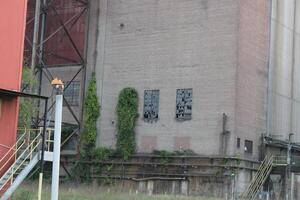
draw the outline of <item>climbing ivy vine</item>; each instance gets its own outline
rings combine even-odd
[[[136,118],[137,120],[138,114],[138,95],[137,91],[133,88],[124,88],[120,93],[118,99],[118,101],[116,110],[117,118],[117,145],[116,143],[117,150],[123,157],[124,159],[128,159],[128,157],[134,153],[136,149],[135,132]]]
[[[96,78],[94,73],[93,72],[88,88],[85,100],[84,107],[84,126],[83,131],[81,137],[81,150],[83,155],[87,155],[91,153],[91,152],[95,147],[96,140],[97,134],[97,119],[99,118],[100,114],[100,106],[98,100],[96,86]]]

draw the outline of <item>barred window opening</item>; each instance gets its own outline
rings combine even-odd
[[[145,90],[144,93],[144,120],[149,121],[158,120],[159,116],[159,90]]]
[[[179,120],[190,120],[192,117],[192,89],[177,89],[176,106],[176,119]]]
[[[71,82],[67,82],[66,85],[70,85],[65,89],[64,93],[64,97],[69,105],[72,106],[79,106],[79,102],[80,86],[80,81],[73,81]],[[66,106],[66,102],[64,102],[64,106]]]

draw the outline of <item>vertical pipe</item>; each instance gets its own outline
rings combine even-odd
[[[39,59],[39,65],[41,65],[43,60],[43,56],[44,44],[45,31],[46,23],[46,11],[45,11],[47,0],[43,0],[42,5],[43,11],[42,9],[41,24],[41,32],[40,37],[39,54],[40,54]]]
[[[40,168],[39,181],[38,196],[38,200],[41,200],[42,192],[43,175],[44,167],[44,157],[45,145],[46,129],[47,118],[48,104],[48,99],[45,99],[45,103],[44,120],[43,126],[42,139],[41,153]]]
[[[90,23],[91,15],[91,11],[90,2],[88,2],[86,6],[87,10],[87,12],[85,20],[86,27],[85,28],[85,32],[84,49],[84,53],[83,57],[85,61],[86,62],[82,63],[83,67],[81,82],[81,91],[80,108],[80,112],[79,123],[80,121],[79,131],[81,131],[83,122],[83,107],[84,103],[86,86],[87,77],[87,61],[86,61],[88,50],[89,32]],[[88,75],[90,75],[89,73]]]
[[[48,0],[43,0],[42,5],[43,10],[42,11],[41,31],[39,47],[39,70],[38,91],[38,95],[41,95],[42,85],[42,78],[43,72],[42,74],[43,63],[43,59],[44,41],[45,32],[46,18],[46,13],[45,9],[47,1]],[[38,110],[37,117],[37,121],[39,120],[40,112],[40,110]],[[38,109],[40,106],[40,98],[38,101]]]
[[[294,92],[295,86],[294,87],[295,83],[295,54],[296,44],[295,46],[296,38],[296,0],[294,2],[294,6],[293,13],[294,11],[293,19],[294,17],[293,22],[292,39],[292,57],[291,82],[291,91],[290,89],[291,95],[291,105],[290,122],[290,131],[288,132],[292,133],[295,132],[294,125],[294,115],[296,107],[295,106],[295,100],[296,102],[295,95],[295,90]]]
[[[227,142],[228,138],[227,140],[228,131],[226,129],[227,120],[227,116],[224,112],[223,114],[222,131],[222,154],[223,156],[227,155]]]
[[[48,99],[45,100],[45,104],[44,119],[43,125],[42,140],[41,155],[40,170],[40,172],[43,173],[44,163],[44,157],[45,145],[46,129],[47,118],[48,106]]]
[[[34,71],[36,63],[36,49],[38,41],[39,29],[40,12],[41,4],[41,0],[36,0],[35,14],[34,27],[33,37],[32,50],[31,67],[32,72]]]
[[[273,45],[274,33],[272,19],[273,12],[275,12],[273,6],[273,0],[270,0],[270,5],[269,21],[270,19],[269,26],[269,46],[268,71],[268,80],[267,99],[267,128],[266,126],[267,132],[267,136],[270,136],[271,122],[272,103],[272,93],[273,87],[272,89],[273,79],[273,61],[272,63],[273,56],[272,58]]]
[[[42,187],[43,177],[43,173],[39,173],[39,177],[38,190],[38,200],[42,200]]]
[[[294,200],[294,195],[296,194],[294,194],[295,180],[295,173],[291,173],[291,198],[289,199]]]
[[[52,173],[52,177],[51,196],[51,200],[58,200],[59,184],[59,179],[60,159],[60,154],[61,136],[61,132],[62,114],[63,96],[61,90],[60,92],[58,88],[58,92],[56,96],[56,102],[55,117],[55,121],[54,140],[54,147],[53,158]]]

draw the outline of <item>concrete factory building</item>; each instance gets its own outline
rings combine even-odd
[[[270,150],[277,155],[286,155],[287,140],[293,132],[292,142],[299,142],[299,138],[297,121],[299,117],[299,91],[298,38],[300,2],[292,0],[157,0],[90,0],[88,5],[89,9],[88,22],[80,18],[78,26],[69,30],[78,48],[64,49],[62,44],[67,40],[56,40],[65,57],[72,58],[63,64],[67,69],[51,61],[47,70],[55,76],[62,77],[67,86],[64,96],[68,104],[64,105],[64,124],[78,124],[78,131],[83,125],[82,107],[84,95],[92,73],[96,74],[98,99],[101,106],[101,115],[97,123],[97,146],[115,148],[116,142],[116,107],[120,91],[127,87],[135,88],[139,94],[138,117],[136,131],[137,154],[151,153],[155,150],[180,151],[189,150],[208,159],[234,157],[245,161],[239,169],[234,183],[230,182],[230,178],[222,181],[222,186],[218,185],[218,180],[214,180],[213,191],[223,197],[233,188],[232,193],[241,194],[249,184],[255,171],[254,165],[259,163]],[[51,88],[45,75],[42,79],[42,96],[51,93]],[[190,179],[191,190],[198,192],[205,183],[197,183]],[[216,171],[202,170],[206,174],[211,174],[215,177]],[[70,56],[70,49],[79,50]],[[271,178],[274,184],[284,184]],[[278,139],[275,146],[271,137]],[[297,147],[293,152],[300,152],[300,146]],[[55,30],[50,24],[46,29]],[[222,167],[224,163],[212,164]],[[67,146],[71,147],[75,143],[70,142]],[[75,3],[76,10],[82,12]],[[222,187],[227,189],[217,192]],[[76,60],[77,53],[81,59]],[[69,64],[73,59],[77,62]],[[68,16],[68,11],[62,15]],[[56,18],[47,18],[51,21]]]
[[[151,152],[156,149],[173,151],[190,149],[201,155],[237,155],[258,159],[261,142],[261,135],[266,132],[266,111],[268,67],[269,1],[265,0],[253,1],[243,1],[227,0],[217,1],[199,0],[183,1],[179,0],[109,1],[92,1],[89,31],[88,56],[88,67],[96,72],[98,93],[101,106],[101,115],[98,125],[98,146],[114,147],[116,134],[115,125],[115,110],[119,92],[125,87],[131,87],[136,88],[139,94],[139,115],[136,133],[138,152],[142,153]],[[227,123],[224,119],[223,112],[227,117]],[[224,134],[223,125],[226,129]]]

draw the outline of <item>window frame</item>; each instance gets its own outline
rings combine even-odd
[[[160,90],[156,89],[146,89],[148,90],[144,90],[144,98],[143,113],[143,117],[144,121],[149,122],[155,121],[159,120],[159,110],[160,104],[159,106],[160,102]],[[146,96],[147,92],[151,92],[151,99],[151,104],[157,105],[155,109],[155,107],[153,107],[154,112],[156,110],[157,112],[156,113],[157,117],[152,117],[152,116],[151,114],[149,118],[147,118],[145,117],[146,111]],[[153,95],[157,95],[157,99],[153,98]],[[152,102],[154,100],[158,101],[155,103]]]
[[[175,113],[175,117],[177,121],[183,121],[192,120],[192,116],[193,100],[193,88],[183,88],[181,89],[176,89],[176,96]],[[184,113],[183,112],[183,117],[179,117],[178,115],[179,115],[180,110],[178,110],[179,98],[178,100],[179,96],[179,92],[182,91],[186,91],[190,93],[190,105],[185,104],[183,109],[181,109]],[[183,111],[187,110],[186,106],[187,108],[188,106],[192,107],[188,110],[190,110],[190,113],[186,113]]]
[[[67,102],[68,102],[69,106],[71,106],[78,107],[80,104],[80,97],[81,85],[81,81],[77,80],[73,80],[75,81],[70,81],[66,82],[65,86],[66,85],[69,85],[64,92],[64,97]],[[76,98],[75,90],[75,89],[78,90],[78,94]],[[65,101],[63,101],[63,105],[64,107],[67,106]],[[72,90],[71,95],[69,95],[68,90],[72,89],[70,90]],[[77,84],[79,84],[75,86],[77,87],[77,86],[79,87],[74,89],[74,85]],[[75,100],[73,99],[77,98],[79,99]],[[71,97],[71,102],[69,98]]]
[[[245,153],[249,154],[253,154],[253,148],[254,144],[252,140],[247,140],[247,138],[244,142],[244,149]],[[248,146],[249,145],[251,146]],[[248,148],[249,147],[251,148]]]

